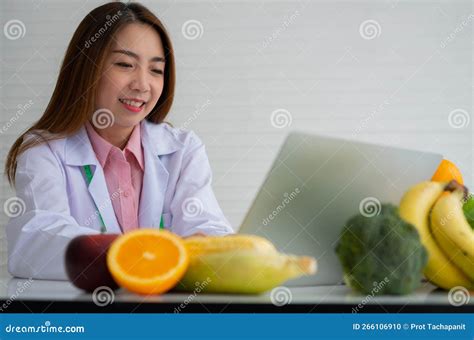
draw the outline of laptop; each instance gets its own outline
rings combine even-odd
[[[412,185],[431,178],[442,159],[442,155],[435,153],[417,151],[390,146],[378,145],[300,132],[291,132],[287,137],[239,229],[239,233],[260,235],[271,240],[279,251],[299,255],[308,255],[317,258],[317,271],[314,275],[287,281],[285,286],[335,285],[343,283],[343,274],[335,250],[342,228],[349,218],[361,211],[372,213],[380,208],[380,203],[391,203],[398,205],[403,194]]]

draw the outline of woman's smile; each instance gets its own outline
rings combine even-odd
[[[136,113],[141,112],[144,107],[146,103],[147,102],[140,99],[135,98],[131,99],[120,98],[119,101],[126,109],[132,112]]]

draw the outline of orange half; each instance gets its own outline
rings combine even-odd
[[[183,241],[180,237],[166,230],[150,229],[139,229],[127,233],[117,238],[110,247],[107,254],[107,265],[115,281],[121,286],[133,292],[141,294],[158,294],[163,293],[174,287],[184,274],[188,266],[189,260],[188,254]]]

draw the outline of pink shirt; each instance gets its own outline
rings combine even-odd
[[[107,186],[117,220],[124,233],[131,230],[138,228],[138,216],[140,197],[143,179],[144,163],[143,151],[141,144],[140,125],[135,126],[125,148],[123,150],[113,145],[101,137],[95,130],[89,122],[85,124],[88,135],[97,158],[104,171]]]

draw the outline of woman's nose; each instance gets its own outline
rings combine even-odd
[[[149,90],[150,88],[148,82],[147,83],[147,78],[144,72],[136,72],[135,76],[130,85],[131,90],[136,90],[142,92],[150,91]]]

